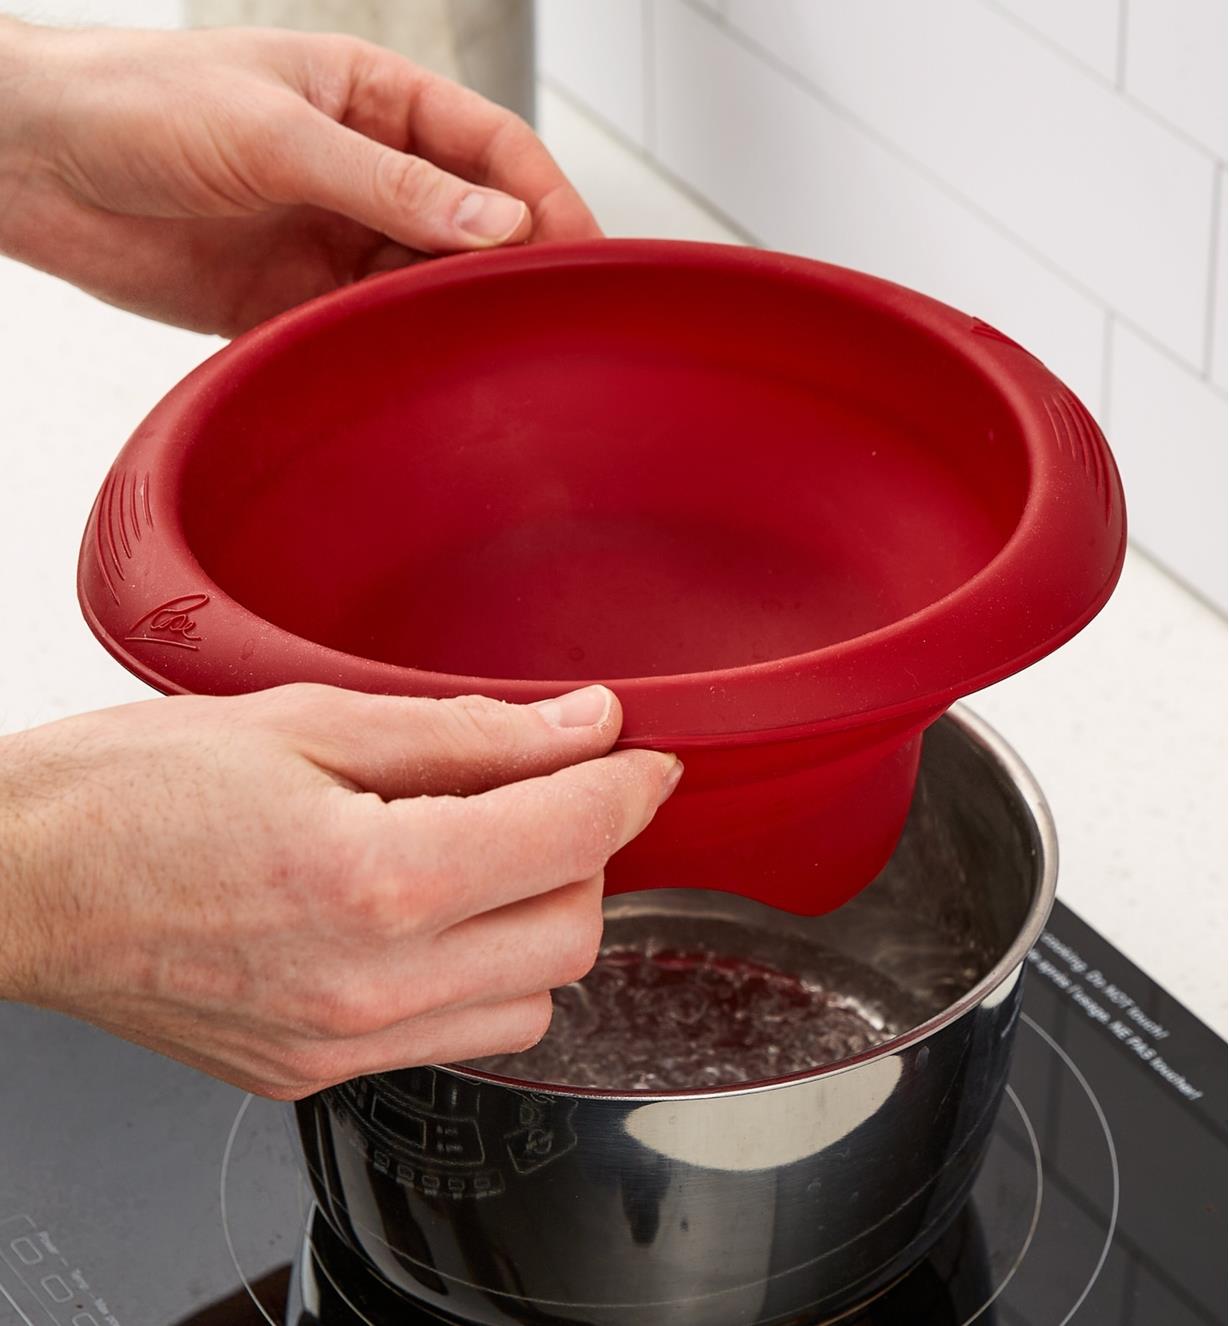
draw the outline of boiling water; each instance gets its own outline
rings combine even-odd
[[[474,1067],[535,1083],[629,1091],[656,1091],[718,1087],[777,1078],[861,1054],[911,1026],[920,1012],[911,998],[879,973],[813,945],[803,946],[722,924],[697,925],[694,919],[659,916],[609,922],[606,943],[594,969],[581,981],[554,992],[555,1016],[544,1040],[529,1051],[472,1061]]]
[[[540,1044],[527,1052],[490,1058],[474,1063],[489,1071],[536,1082],[621,1090],[654,1091],[721,1086],[780,1077],[862,1053],[894,1034],[876,1015],[849,997],[766,966],[704,952],[658,951],[615,948],[605,951],[586,980],[554,992],[555,1013],[549,1033]]]

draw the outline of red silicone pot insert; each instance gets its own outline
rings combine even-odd
[[[437,696],[477,692],[523,702],[601,679],[619,693],[627,716],[621,744],[679,751],[688,774],[649,830],[610,863],[609,890],[686,885],[734,890],[798,912],[824,912],[869,882],[891,854],[909,805],[923,730],[956,698],[1025,667],[1076,633],[1108,599],[1125,553],[1125,517],[1119,477],[1100,431],[1073,394],[1030,354],[985,323],[905,288],[833,266],[745,248],[649,241],[600,241],[448,258],[369,280],[291,311],[235,341],[185,379],[154,410],[121,452],[96,501],[82,545],[78,590],[89,624],[119,661],[163,692],[230,694],[302,679],[371,691]]]

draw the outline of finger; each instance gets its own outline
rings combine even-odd
[[[595,963],[603,931],[602,900],[603,878],[599,875],[467,920],[436,936],[426,957],[420,948],[409,954],[401,941],[379,947],[370,944],[358,970],[348,964],[321,976],[311,1003],[310,1020],[303,1019],[298,1030],[321,1039],[355,1038],[382,1032],[389,1027],[435,1013],[540,994],[581,979]]]
[[[357,789],[374,792],[386,799],[416,796],[469,795],[511,781],[546,774],[607,752],[618,736],[623,715],[616,695],[599,685],[531,705],[515,705],[477,696],[440,700],[366,694],[322,686],[300,685],[262,692],[257,702],[263,715],[285,730],[305,757]]]
[[[378,244],[375,248],[360,256],[352,271],[353,278],[357,280],[395,270],[423,261],[423,254],[391,241],[386,241]]]
[[[550,1025],[552,1006],[549,994],[542,993],[502,1002],[414,1018],[374,1034],[349,1040],[305,1044],[285,1054],[284,1083],[275,1083],[261,1094],[278,1094],[278,1088],[300,1096],[358,1076],[430,1064],[451,1063],[528,1049],[544,1037]]]
[[[437,1063],[446,1063],[523,1050],[537,1043],[549,1027],[552,1008],[550,994],[539,994],[416,1017],[369,1035],[349,1038],[288,1040],[243,1030],[227,1036],[225,1025],[208,1018],[161,1030],[130,1025],[103,1018],[89,1018],[100,1028],[242,1089],[274,1099],[296,1099],[364,1074]]]
[[[439,253],[487,248],[527,238],[532,228],[531,212],[524,201],[496,188],[480,187],[441,168],[423,156],[402,152],[367,137],[302,104],[288,119],[282,135],[282,151],[269,162],[266,189],[273,203],[313,205],[349,217],[396,242],[420,252]]]
[[[553,990],[582,979],[596,963],[603,932],[603,874],[464,920],[437,937],[432,947],[432,964],[438,964],[438,978],[433,980],[430,995],[438,1007],[460,1008]]]
[[[682,766],[675,756],[633,749],[577,764],[549,775],[506,784],[468,798],[421,798],[374,805],[355,799],[352,835],[362,843],[362,861],[356,872],[377,890],[378,916],[394,933],[402,916],[407,927],[439,933],[458,922],[599,874],[615,851],[643,831],[677,783]]]
[[[529,125],[507,109],[382,47],[358,42],[353,47],[352,87],[344,122],[359,132],[428,159],[448,172],[525,200],[533,216],[532,239],[566,241],[599,237],[601,232],[594,218],[553,157]]]

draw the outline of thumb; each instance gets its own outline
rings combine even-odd
[[[278,163],[274,202],[313,205],[348,217],[420,253],[438,253],[487,248],[527,238],[532,224],[527,204],[503,192],[475,185],[437,167],[423,158],[398,151],[335,122],[320,112],[308,111],[296,117],[285,156]]]
[[[290,737],[297,749],[313,763],[355,787],[391,799],[420,795],[466,795],[553,772],[603,755],[615,744],[623,717],[617,697],[604,686],[592,686],[535,704],[517,705],[477,696],[440,700],[369,694],[316,685],[291,685],[250,696],[265,720]]]

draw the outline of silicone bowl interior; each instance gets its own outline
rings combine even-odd
[[[956,698],[1027,665],[1075,634],[1108,599],[1124,557],[1125,517],[1118,475],[1101,433],[1078,401],[1038,360],[984,323],[912,291],[837,267],[745,248],[650,241],[599,241],[450,258],[379,277],[297,308],[235,341],[175,387],[126,444],[100,492],[83,539],[78,593],[91,628],[125,665],[164,692],[236,693],[301,679],[428,697],[478,692],[520,702],[600,679],[618,691],[627,714],[622,743],[679,751],[688,775],[648,831],[610,863],[608,890],[687,885],[734,890],[803,913],[830,910],[871,880],[892,852],[910,800],[923,730]]]

